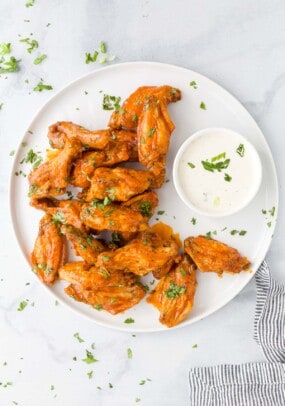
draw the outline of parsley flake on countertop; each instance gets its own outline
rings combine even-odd
[[[20,302],[19,307],[18,305],[17,311],[23,311],[28,304],[27,300],[22,300],[24,301]]]
[[[48,85],[44,84],[42,80],[33,88],[33,91],[43,92],[41,91],[46,90],[51,90],[54,88],[50,85]]]
[[[78,332],[76,334],[75,332],[73,336],[78,340],[79,343],[85,342],[84,341],[80,336]]]
[[[87,364],[89,364],[93,363],[98,362],[98,360],[94,358],[93,354],[90,351],[86,350],[86,358],[85,358],[81,360]]]
[[[127,351],[128,358],[131,359],[133,355],[132,352],[131,348],[128,348]]]
[[[19,69],[18,63],[21,60],[15,60],[17,59],[13,56],[10,56],[10,58],[11,59],[7,60],[3,58],[0,58],[0,74],[5,73],[9,73],[18,72],[20,68]]]
[[[0,45],[0,55],[2,55],[9,54],[11,51],[11,43],[3,43],[1,44]]]
[[[192,345],[192,348],[197,348],[198,346],[199,345],[196,344]]]
[[[90,52],[86,52],[85,55],[85,63],[88,64],[92,62],[97,62],[100,64],[102,64],[113,61],[115,58],[115,56],[107,55],[107,47],[105,42],[101,41],[99,45],[99,49],[97,49],[91,54]],[[99,60],[98,58],[99,56]]]
[[[125,319],[124,323],[129,324],[136,322],[135,321],[135,320],[131,318],[126,318],[128,319]]]
[[[33,39],[32,40],[29,38],[24,38],[26,39],[21,39],[20,42],[25,43],[28,45],[27,52],[30,53],[39,46],[38,41],[37,41]]]
[[[85,53],[85,63],[88,64],[91,62],[96,62],[98,55],[99,54],[98,51],[94,51],[93,56],[89,53]]]
[[[25,5],[27,8],[34,6],[34,4],[35,0],[28,0]]]
[[[203,102],[201,102],[200,105],[200,109],[205,110],[206,110],[206,104]]]
[[[109,388],[113,388],[113,386],[110,382],[109,384]]]
[[[184,286],[180,286],[175,284],[174,281],[171,280],[169,284],[169,289],[164,291],[164,292],[168,299],[173,299],[178,297],[182,294],[186,292],[186,287]]]
[[[36,65],[40,64],[43,60],[47,58],[47,55],[46,54],[42,54],[42,55],[36,58],[33,63]]]
[[[0,110],[3,108],[4,104],[3,102],[1,103],[0,104]]]

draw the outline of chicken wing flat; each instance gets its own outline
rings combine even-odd
[[[144,107],[146,99],[152,96],[156,96],[158,100],[159,100],[166,105],[171,102],[175,102],[181,99],[181,91],[178,89],[165,85],[165,86],[156,87],[154,86],[146,86],[140,87],[126,99],[122,106],[121,111],[117,111],[113,112],[109,122],[109,127],[118,129],[121,128],[132,129],[136,128],[140,117]]]
[[[45,215],[41,220],[39,224],[39,232],[35,242],[34,248],[30,256],[31,263],[34,271],[43,282],[48,285],[51,285],[57,277],[58,273],[58,270],[65,260],[65,247],[64,238],[60,234],[59,226],[55,224],[50,215]]]
[[[166,155],[168,151],[171,133],[174,128],[174,126],[168,114],[165,104],[161,103],[156,97],[151,97],[146,103],[145,109],[142,113],[138,124],[138,128],[137,132],[138,136],[138,148],[139,162],[143,165],[147,167],[147,169],[153,173],[154,177],[157,181],[157,187],[161,186],[164,182],[166,159]]]
[[[59,272],[61,279],[64,279],[72,283],[65,290],[67,294],[73,297],[74,299],[91,305],[98,310],[104,309],[112,314],[116,314],[128,309],[136,304],[145,296],[146,292],[136,275],[129,273],[115,272],[109,273],[105,271],[103,272],[95,267],[86,269],[83,263],[70,263],[63,266]]]
[[[142,194],[135,196],[121,204],[122,207],[128,207],[135,211],[140,213],[143,216],[149,218],[153,215],[155,210],[158,205],[158,197],[156,192],[152,191],[148,192],[146,192]]]
[[[223,243],[213,239],[209,239],[203,236],[199,236],[197,237],[188,237],[184,242],[184,248],[187,254],[190,256],[201,272],[214,272],[221,276],[223,272],[232,273],[238,273],[249,268],[250,263],[246,257],[242,257],[237,250]]]
[[[81,210],[80,217],[84,224],[94,230],[102,231],[107,230],[122,232],[130,232],[132,233],[145,230],[148,228],[147,220],[149,220],[141,214],[127,207],[122,207],[117,204],[112,204],[104,205],[103,202],[94,201],[89,204],[84,204]]]
[[[88,130],[81,126],[70,122],[58,122],[54,124],[49,127],[48,137],[50,144],[52,148],[63,148],[67,139],[74,138],[85,148],[98,149],[100,150],[105,148],[108,144],[110,140],[112,135],[112,130],[108,129],[92,131]]]
[[[68,225],[62,225],[60,231],[65,235],[67,239],[72,245],[76,255],[84,259],[86,263],[90,264],[94,264],[96,262],[98,254],[106,250],[106,247],[99,240],[95,238],[90,234],[81,231],[72,226]]]
[[[91,180],[91,185],[86,194],[85,199],[88,202],[94,199],[103,199],[107,197],[113,200],[122,201],[127,201],[132,197],[145,191],[151,187],[153,179],[151,174],[146,171],[132,169],[128,168],[117,167],[115,168],[97,168]]]
[[[68,186],[72,162],[81,155],[82,148],[80,143],[77,139],[72,138],[67,140],[63,149],[53,158],[45,162],[31,172],[29,176],[29,185],[30,183],[29,194],[30,197],[46,197],[63,195],[66,191],[66,187]]]
[[[184,254],[180,262],[173,267],[168,274],[159,281],[154,290],[148,297],[146,302],[153,304],[160,312],[160,322],[168,327],[172,327],[184,320],[191,310],[193,306],[195,293],[197,285],[196,278],[196,267],[190,258]]]
[[[110,272],[117,271],[131,272],[137,275],[144,275],[148,273],[157,271],[167,265],[169,269],[178,256],[178,247],[176,242],[174,239],[166,240],[162,240],[160,236],[150,231],[146,231],[141,233],[138,237],[132,240],[126,245],[111,252],[104,252],[98,255],[97,262],[97,266]]]
[[[80,213],[84,202],[77,200],[59,200],[52,198],[43,198],[39,199],[33,198],[30,201],[30,205],[38,209],[44,210],[47,213],[52,216],[54,222],[60,224],[66,224],[70,225],[79,230],[83,232],[85,231],[85,226],[80,218]]]
[[[90,186],[91,179],[94,174],[96,168],[101,167],[109,167],[121,162],[132,161],[138,161],[137,149],[132,148],[126,143],[115,143],[114,145],[110,144],[110,147],[100,151],[83,152],[82,157],[75,161],[74,166],[71,177],[70,183],[76,187],[87,188]]]

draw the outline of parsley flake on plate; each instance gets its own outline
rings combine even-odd
[[[206,110],[206,104],[203,102],[201,102],[200,105],[200,109],[205,110]]]
[[[197,87],[198,87],[196,82],[195,81],[191,81],[189,84],[189,86],[195,88],[193,89],[197,89]]]
[[[22,300],[24,301],[20,302],[19,307],[18,305],[17,311],[23,311],[26,307],[28,304],[27,300]]]
[[[75,332],[73,336],[78,340],[79,343],[85,342],[84,341],[80,336],[78,332],[76,332],[76,334]]]
[[[21,39],[20,42],[25,43],[28,45],[27,51],[28,53],[32,53],[34,49],[38,48],[39,44],[37,43],[39,42],[33,39],[27,38],[23,38],[25,39]]]
[[[136,321],[132,318],[128,318],[126,319],[125,319],[124,323],[129,324],[133,323]]]
[[[131,348],[128,348],[127,351],[127,355],[129,359],[131,359],[133,355]]]

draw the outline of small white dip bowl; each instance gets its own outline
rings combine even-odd
[[[198,213],[206,216],[217,217],[228,216],[238,212],[247,206],[253,199],[257,193],[262,179],[262,166],[258,153],[251,143],[242,135],[229,129],[223,128],[206,128],[191,135],[180,147],[175,158],[173,168],[173,177],[176,190],[183,202],[190,208]]]

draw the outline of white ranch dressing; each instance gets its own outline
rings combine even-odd
[[[182,153],[178,167],[178,175],[180,186],[186,197],[192,205],[201,210],[210,214],[221,214],[231,212],[247,204],[260,181],[261,173],[261,169],[259,163],[259,159],[255,150],[244,138],[233,132],[229,134],[218,130],[210,132],[194,139],[186,148]],[[227,167],[219,172],[215,169],[212,173],[204,168],[201,161],[205,161],[215,164],[224,160],[231,159]],[[237,149],[242,143],[244,150],[243,156],[237,153]],[[225,156],[213,162],[211,162],[212,158],[216,157],[225,152]],[[227,179],[231,178],[230,182],[225,180],[225,175]]]

